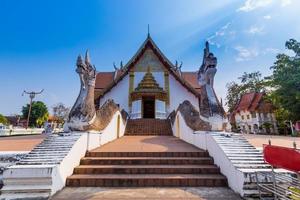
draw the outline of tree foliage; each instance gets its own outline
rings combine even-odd
[[[66,119],[68,116],[70,109],[63,104],[64,103],[59,103],[57,104],[52,107],[53,113],[54,116],[58,119],[60,123],[63,123]]]
[[[6,125],[10,124],[9,123],[6,117],[0,114],[0,124]]]
[[[32,127],[38,127],[42,126],[45,121],[47,121],[49,115],[47,107],[43,102],[39,101],[33,101],[32,103],[32,107],[29,122],[29,126]],[[24,119],[27,119],[28,114],[30,105],[28,103],[25,107],[24,105],[22,109],[22,114]]]
[[[271,68],[273,72],[271,76],[266,78],[269,80],[270,86],[275,89],[271,93],[271,98],[274,104],[282,110],[286,116],[288,118],[294,121],[300,119],[300,43],[293,39],[290,39],[285,45],[287,49],[294,53],[293,55],[279,54],[277,55],[276,60],[274,64]]]
[[[238,102],[242,95],[249,92],[259,92],[266,91],[266,83],[264,79],[262,79],[262,76],[260,72],[256,71],[255,72],[249,73],[244,72],[244,74],[240,77],[237,78],[240,80],[240,84],[233,81],[229,83],[226,85],[227,89],[226,104],[229,108],[229,112],[233,112],[234,107]]]

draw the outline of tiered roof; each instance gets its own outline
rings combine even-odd
[[[141,57],[147,48],[152,49],[154,53],[167,70],[173,75],[175,79],[181,83],[185,88],[196,96],[201,97],[199,91],[201,88],[197,81],[197,72],[179,72],[175,70],[175,67],[160,50],[149,35],[142,45],[136,53],[123,68],[122,70],[118,70],[115,72],[100,72],[97,74],[95,90],[103,95],[110,91],[115,85],[125,77],[138,61]]]
[[[263,99],[265,93],[259,92],[251,92],[243,95],[238,103],[235,107],[234,112],[238,112],[247,110],[251,112],[258,110],[269,110],[273,108],[272,104],[269,102],[264,102]],[[263,102],[264,106],[264,107],[261,106]]]

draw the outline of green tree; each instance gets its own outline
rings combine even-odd
[[[8,125],[9,123],[6,117],[0,114],[0,123],[4,125]]]
[[[270,86],[274,89],[271,93],[271,98],[275,106],[279,108],[284,112],[286,119],[290,119],[295,121],[300,119],[300,43],[293,39],[290,39],[285,45],[287,49],[291,51],[294,55],[279,54],[276,56],[276,60],[274,64],[271,68],[273,71],[272,75],[266,78],[269,80]]]
[[[233,112],[234,107],[243,94],[250,92],[261,92],[266,91],[266,87],[267,85],[260,72],[257,71],[250,73],[243,72],[245,73],[240,77],[237,78],[240,80],[240,84],[233,81],[229,83],[226,85],[227,89],[226,104],[229,108],[229,112]]]
[[[233,81],[229,83],[227,83],[226,88],[227,86],[227,90],[226,103],[225,103],[228,107],[229,112],[232,112],[241,95],[244,93],[241,88],[241,86],[237,83]]]
[[[43,102],[39,101],[33,101],[32,103],[32,107],[29,122],[29,126],[32,127],[38,127],[42,126],[45,121],[47,120],[49,115],[47,107]],[[27,119],[28,114],[30,105],[28,103],[25,107],[24,105],[22,109],[23,118]]]

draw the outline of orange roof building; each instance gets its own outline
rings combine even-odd
[[[231,122],[235,123],[241,130],[242,132],[251,133],[278,133],[274,111],[274,107],[272,103],[265,98],[265,93],[257,92],[252,92],[242,95],[239,101],[236,105],[233,112],[231,116]]]

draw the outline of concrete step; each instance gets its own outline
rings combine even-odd
[[[199,150],[198,152],[102,152],[96,151],[97,152],[90,151],[92,152],[87,152],[86,157],[206,157],[208,156],[208,152]]]
[[[270,168],[271,166],[267,164],[258,164],[247,163],[243,164],[234,164],[235,167],[240,168],[256,169],[263,168]]]
[[[40,192],[45,192],[50,193],[51,191],[51,186],[49,185],[13,185],[9,186],[4,186],[1,190],[1,191],[3,194],[7,192],[12,193],[23,193]]]
[[[67,178],[66,186],[75,187],[154,187],[165,186],[163,187],[176,186],[186,187],[191,186],[195,187],[198,186],[206,186],[210,187],[217,186],[227,186],[227,182],[226,178],[222,175],[216,174],[202,175],[204,174],[145,174],[129,174],[131,175],[123,174],[110,174],[96,175],[73,175]]]
[[[84,157],[83,159],[82,157],[80,164],[85,165],[95,165],[93,164],[100,165],[167,165],[174,165],[195,164],[213,164],[213,159],[209,157],[198,157],[200,158],[192,157]]]
[[[80,165],[74,169],[74,174],[216,174],[220,173],[220,169],[217,166],[213,165]]]
[[[172,131],[170,122],[168,121],[170,120],[156,119],[130,119],[132,120],[128,120],[125,131],[125,135],[172,135]]]

